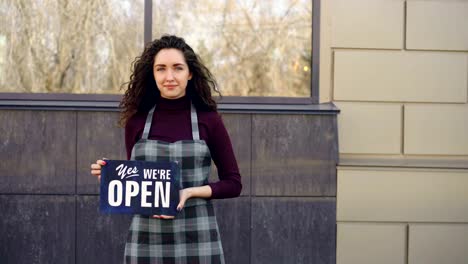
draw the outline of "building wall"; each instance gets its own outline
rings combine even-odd
[[[342,110],[338,118],[340,160],[337,176],[337,264],[358,263],[426,264],[435,263],[459,264],[468,262],[468,105],[467,101],[468,81],[468,1],[364,0],[332,0],[322,1],[321,34],[321,73],[320,88],[321,102],[332,101]]]
[[[99,187],[95,177],[90,175],[90,164],[99,158],[126,159],[123,128],[117,127],[118,113],[109,111],[45,110],[2,110],[0,112],[0,207],[1,211],[0,232],[0,264],[41,263],[122,263],[125,242],[131,217],[124,215],[108,215],[99,212]],[[214,201],[227,264],[266,263],[278,264],[289,263],[303,263],[332,264],[336,262],[336,168],[338,157],[337,114],[283,114],[223,113],[223,119],[231,138],[242,176],[243,188],[241,197]],[[214,171],[211,181],[217,181],[217,175]]]

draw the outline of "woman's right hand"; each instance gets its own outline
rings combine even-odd
[[[97,160],[96,163],[91,164],[91,174],[97,177],[98,179],[98,181],[100,181],[101,173],[101,168],[106,165],[106,162],[103,160]]]

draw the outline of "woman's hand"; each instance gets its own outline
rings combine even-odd
[[[187,188],[179,191],[179,203],[177,207],[177,210],[180,211],[182,210],[184,206],[186,201],[192,197],[192,192],[193,188]],[[172,219],[176,218],[174,216],[160,215],[154,215],[151,217],[159,219]]]
[[[205,186],[187,188],[180,190],[179,195],[179,203],[176,210],[180,211],[184,208],[185,204],[188,199],[196,197],[199,198],[210,198],[212,195],[212,190],[210,186],[209,185],[205,185]],[[172,219],[176,218],[174,216],[160,215],[154,215],[151,217],[161,219]]]
[[[97,160],[96,163],[92,164],[91,165],[91,174],[97,177],[98,179],[98,181],[100,181],[101,173],[101,168],[106,165],[106,162],[103,160]]]

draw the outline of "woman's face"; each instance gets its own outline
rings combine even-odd
[[[182,97],[186,94],[186,89],[188,81],[192,78],[192,74],[190,72],[182,52],[177,49],[169,48],[171,49],[162,49],[156,54],[153,71],[157,86],[162,97],[168,99],[176,99]]]

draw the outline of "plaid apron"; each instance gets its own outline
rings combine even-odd
[[[125,248],[125,263],[129,264],[138,263],[209,264],[224,263],[224,257],[217,223],[212,203],[209,199],[193,198],[187,201],[182,211],[172,220],[157,219],[150,216],[134,215],[131,223]],[[209,150],[204,140],[200,140],[197,114],[194,106],[191,105],[191,123],[193,140],[182,140],[171,143],[155,140],[149,140],[148,137],[156,105],[151,109],[147,117],[142,137],[135,145],[132,150],[131,160],[160,161],[177,161],[181,168],[181,189],[191,187],[207,185],[211,164],[211,158]]]

